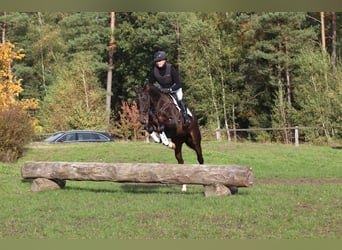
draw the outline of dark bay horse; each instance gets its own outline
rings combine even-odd
[[[179,164],[185,164],[182,155],[182,145],[184,143],[196,152],[198,163],[203,164],[204,162],[201,145],[201,135],[197,119],[193,111],[189,115],[191,121],[188,126],[184,126],[183,122],[184,120],[179,109],[169,94],[163,94],[157,87],[147,84],[144,87],[136,91],[137,93],[136,100],[140,116],[140,120],[145,126],[149,133],[155,131],[161,134],[165,132],[167,137],[174,143],[175,156]]]

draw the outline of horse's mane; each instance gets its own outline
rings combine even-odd
[[[144,88],[145,92],[148,88],[149,95],[153,98],[158,98],[156,99],[163,98],[169,98],[169,96],[168,95],[161,92],[160,92],[159,88],[155,86],[150,84],[150,85],[147,84]]]
[[[156,95],[158,94],[159,96],[161,94],[159,90],[156,86],[150,84],[149,86],[149,90],[151,94]]]

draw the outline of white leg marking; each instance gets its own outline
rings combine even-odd
[[[150,134],[153,139],[156,143],[159,143],[160,142],[160,138],[157,136],[156,131],[155,133],[154,131]]]
[[[169,145],[169,142],[167,137],[165,133],[166,132],[162,132],[161,134],[160,132],[160,137],[162,141],[163,144],[167,146]]]

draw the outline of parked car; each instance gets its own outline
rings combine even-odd
[[[67,143],[74,142],[108,142],[113,141],[113,140],[110,135],[106,132],[90,130],[73,130],[71,131],[60,131],[45,139],[44,142],[69,142]]]

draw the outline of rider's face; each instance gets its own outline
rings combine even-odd
[[[166,62],[166,60],[160,60],[162,61],[157,61],[156,64],[158,68],[159,68],[163,67]]]

